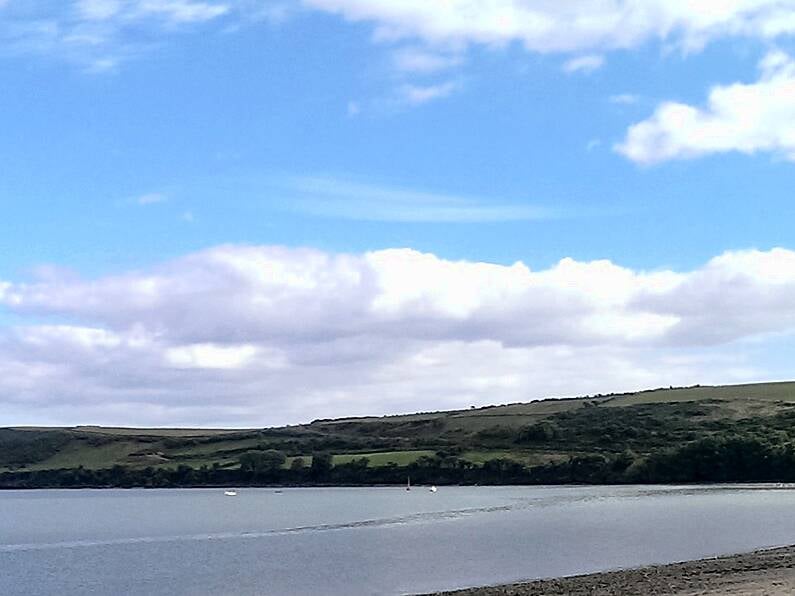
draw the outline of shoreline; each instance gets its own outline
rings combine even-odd
[[[674,483],[652,482],[622,483],[549,483],[538,484],[462,483],[422,483],[411,486],[415,489],[429,488],[433,486],[448,488],[499,487],[532,488],[642,487],[651,489],[664,487],[669,488],[695,489],[700,488],[719,488],[753,490],[795,490],[795,481],[779,482],[769,481],[747,482],[728,482],[684,482]],[[319,483],[284,483],[262,484],[229,483],[207,484],[190,484],[166,486],[156,486],[135,484],[131,485],[93,484],[72,485],[32,486],[31,487],[0,485],[0,491],[69,490],[95,490],[140,489],[151,490],[174,489],[276,489],[307,488],[405,488],[405,482],[385,483]]]
[[[795,593],[795,545],[758,550],[747,553],[708,558],[675,563],[557,578],[534,580],[502,585],[469,588],[435,593],[435,596],[615,596],[635,595],[680,596],[697,594],[705,596],[720,596],[758,595],[781,596]]]

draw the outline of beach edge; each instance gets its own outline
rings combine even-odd
[[[532,580],[502,585],[476,587],[431,593],[435,596],[592,596],[597,595],[613,596],[643,594],[662,596],[671,596],[697,593],[707,595],[741,595],[762,594],[775,596],[795,593],[795,545],[762,549],[745,553],[686,561],[674,563],[556,578]]]

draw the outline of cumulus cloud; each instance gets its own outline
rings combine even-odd
[[[511,265],[449,260],[408,249],[381,250],[362,254],[332,254],[310,249],[230,245],[194,253],[147,270],[90,279],[53,274],[39,280],[0,282],[0,304],[23,322],[0,332],[0,405],[11,423],[216,424],[246,426],[296,422],[317,417],[449,408],[558,395],[699,382],[742,380],[765,373],[748,362],[741,343],[795,330],[795,252],[785,250],[728,252],[691,272],[637,271],[606,261],[579,262],[568,258],[537,272],[520,262]]]
[[[716,153],[739,152],[746,154],[769,152],[780,154],[790,160],[795,160],[795,59],[779,50],[767,54],[759,66],[761,77],[755,82],[712,87],[706,106],[702,108],[676,102],[666,102],[660,105],[651,117],[630,127],[623,142],[616,146],[616,150],[637,163],[650,164],[676,159],[688,159]]]
[[[642,309],[657,312],[665,311],[679,320],[678,324],[670,329],[667,340],[675,345],[704,343],[717,344],[766,333],[787,333],[795,328],[795,310],[792,306],[795,295],[795,252],[782,249],[775,249],[767,252],[753,251],[729,252],[713,259],[700,269],[691,273],[671,292],[644,292],[637,300],[636,305]]]
[[[183,368],[214,369],[241,369],[252,363],[260,351],[256,345],[246,345],[224,346],[208,343],[203,343],[169,348],[164,353],[165,361],[173,366]]]
[[[569,73],[583,72],[586,73],[592,72],[601,68],[604,64],[604,57],[597,55],[587,55],[574,58],[564,63],[563,68],[564,72]]]

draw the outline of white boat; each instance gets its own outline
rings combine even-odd
[[[229,496],[237,496],[237,491],[235,490],[226,490],[225,492],[224,490],[224,495]]]
[[[411,490],[410,477],[407,478],[407,483],[406,490],[409,491]]]
[[[434,485],[430,487],[429,491],[432,493],[436,493],[437,491],[437,487]]]

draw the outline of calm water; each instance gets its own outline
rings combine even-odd
[[[398,488],[334,489],[243,489],[233,498],[216,489],[174,490],[0,491],[0,595],[64,594],[229,595],[274,594],[404,594],[673,561],[795,543],[795,490],[745,487],[662,488],[634,487],[442,487],[435,495],[419,487],[410,493]]]

